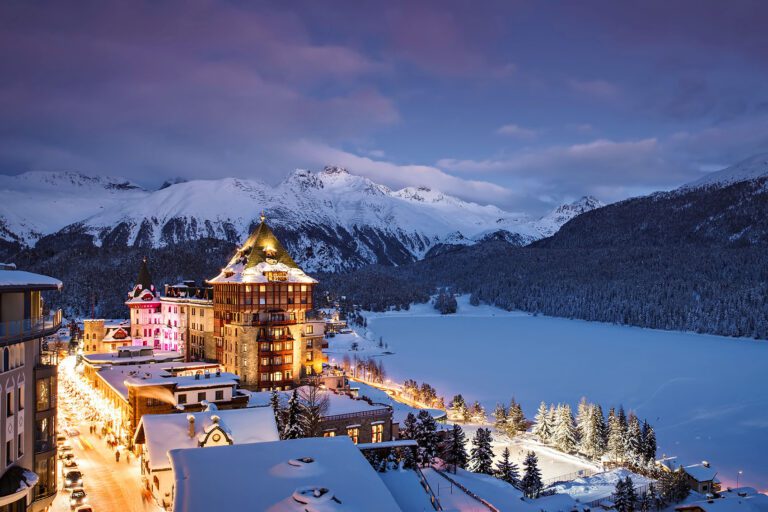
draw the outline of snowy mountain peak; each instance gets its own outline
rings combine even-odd
[[[4,186],[40,189],[45,188],[72,188],[76,189],[93,188],[112,190],[143,190],[139,186],[122,177],[100,176],[94,176],[72,171],[30,171],[14,176],[3,176],[2,181]]]
[[[727,168],[709,174],[698,180],[694,181],[682,186],[679,190],[684,190],[710,186],[723,187],[735,183],[745,181],[749,181],[768,176],[768,153],[762,153],[753,156]]]
[[[338,175],[349,174],[349,173],[346,168],[335,166],[325,166],[322,172],[323,174],[328,175]]]

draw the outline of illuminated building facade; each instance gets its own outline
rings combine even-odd
[[[307,275],[293,260],[262,217],[260,224],[217,276],[208,281],[213,287],[214,338],[216,351],[214,358],[228,371],[240,376],[244,387],[261,390],[289,389],[297,385],[304,376],[321,373],[324,360],[322,352],[324,324],[323,320],[309,320],[308,313],[313,309],[312,292],[317,281]]]
[[[12,491],[0,497],[0,509],[11,511],[42,511],[51,505],[57,491],[57,449],[56,445],[57,375],[56,359],[43,352],[43,339],[61,328],[61,310],[44,315],[43,290],[61,290],[62,282],[49,277],[17,270],[14,265],[0,265],[0,371],[2,387],[0,413],[0,454],[3,488]],[[38,476],[35,483],[31,472]]]

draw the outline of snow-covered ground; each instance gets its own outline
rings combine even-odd
[[[616,469],[589,477],[576,479],[553,487],[558,493],[567,494],[583,503],[604,498],[610,495],[614,492],[619,479],[624,479],[629,476],[636,488],[643,486],[652,481],[625,469]]]
[[[460,298],[458,314],[442,317],[429,305],[416,305],[406,312],[367,313],[368,329],[364,336],[377,341],[381,335],[393,354],[382,356],[388,377],[400,383],[409,377],[432,385],[447,399],[460,392],[467,400],[480,400],[489,412],[497,402],[508,403],[513,395],[522,405],[527,416],[532,418],[540,401],[570,403],[574,408],[582,395],[606,408],[622,404],[655,426],[659,443],[659,454],[676,455],[682,462],[693,463],[706,459],[718,469],[718,476],[726,485],[735,483],[737,471],[743,470],[740,483],[762,489],[768,488],[768,397],[765,391],[768,383],[768,342],[686,333],[661,331],[507,312],[489,306],[471,307],[466,296]],[[347,347],[348,339],[330,339],[331,357],[340,360]],[[544,478],[558,475],[544,467]]]

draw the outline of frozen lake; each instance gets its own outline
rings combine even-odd
[[[459,392],[468,400],[480,400],[490,412],[497,401],[507,403],[513,394],[522,405],[527,417],[532,418],[540,401],[570,403],[574,408],[582,395],[604,407],[622,405],[653,424],[658,436],[659,454],[675,455],[686,464],[710,460],[724,484],[735,484],[737,470],[744,470],[740,483],[768,490],[768,342],[652,330],[507,312],[484,306],[473,308],[463,299],[458,315],[440,316],[428,305],[415,306],[411,311],[367,315],[370,339],[381,336],[395,354],[382,358],[389,378],[401,382],[408,377],[430,383],[448,400]]]

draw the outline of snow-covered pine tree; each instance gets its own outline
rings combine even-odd
[[[656,459],[657,443],[655,432],[652,426],[646,421],[644,421],[642,430],[643,442],[643,457],[645,465],[652,467]]]
[[[450,404],[450,408],[448,412],[449,418],[454,421],[464,421],[464,412],[466,408],[466,402],[461,394],[456,394],[453,398]]]
[[[498,478],[516,487],[519,487],[519,474],[517,466],[514,462],[510,461],[510,452],[508,447],[505,447],[501,457],[498,463],[494,474]]]
[[[640,495],[638,499],[637,508],[640,512],[650,512],[654,506],[653,501],[653,497],[650,492],[650,490],[644,490]]]
[[[581,451],[594,460],[598,460],[605,452],[605,441],[603,433],[605,429],[601,406],[597,405],[592,405],[589,410],[588,417],[588,424],[585,428],[585,436],[582,440]]]
[[[471,457],[471,468],[473,472],[486,474],[490,475],[493,474],[493,454],[491,444],[492,439],[490,429],[479,428],[472,442]]]
[[[289,400],[282,439],[297,439],[303,437],[304,433],[301,424],[301,406],[299,402],[298,393],[297,389],[294,389]]]
[[[417,419],[415,415],[411,412],[409,412],[404,421],[403,427],[400,433],[400,437],[404,439],[408,439],[415,440],[418,426]]]
[[[616,484],[613,496],[613,501],[616,512],[630,512],[630,505],[627,493],[626,484],[623,479],[619,479]]]
[[[608,425],[605,419],[602,408],[599,404],[595,404],[592,419],[597,427],[599,424],[600,429],[598,439],[600,450],[600,455],[603,455],[607,451],[608,437]]]
[[[609,412],[608,427],[608,444],[607,449],[610,456],[614,461],[622,461],[624,453],[624,435],[619,418],[616,415],[612,407]]]
[[[524,470],[524,474],[520,484],[520,487],[525,496],[533,499],[538,498],[543,488],[540,471],[538,467],[538,460],[534,451],[529,451],[523,463]]]
[[[416,440],[419,445],[420,462],[423,464],[431,464],[437,455],[439,439],[437,432],[437,426],[435,420],[427,410],[420,410],[417,417],[418,422],[416,430]]]
[[[486,414],[485,410],[481,404],[477,401],[475,401],[472,407],[471,412],[471,420],[473,423],[484,424],[486,420]]]
[[[629,512],[633,511],[638,498],[636,491],[634,487],[634,484],[629,475],[627,475],[625,479],[625,491],[628,503],[629,503]]]
[[[507,411],[503,405],[499,403],[497,403],[494,409],[493,415],[494,417],[494,426],[500,433],[505,434],[507,433],[508,423],[508,418]]]
[[[630,414],[628,424],[627,432],[625,438],[625,444],[624,451],[626,460],[636,467],[643,465],[644,459],[644,450],[641,426],[639,420],[635,414]]]
[[[553,444],[562,452],[569,453],[575,450],[577,441],[577,435],[570,406],[567,404],[558,407],[557,421],[555,425],[553,436]]]
[[[626,454],[628,423],[627,417],[625,413],[624,409],[621,404],[617,412],[617,417],[620,428],[621,436],[624,447],[624,456]]]
[[[521,406],[513,397],[510,404],[507,415],[509,419],[509,435],[513,436],[520,432],[524,432],[527,428],[525,417]]]
[[[557,410],[554,404],[550,404],[549,409],[548,415],[549,417],[549,425],[550,425],[552,429],[552,433],[554,433],[554,427],[557,422]]]
[[[536,414],[532,432],[539,437],[542,442],[546,443],[550,441],[552,433],[552,426],[550,422],[550,417],[545,402],[542,401]]]
[[[462,429],[458,424],[454,424],[443,450],[443,458],[448,465],[452,465],[455,473],[457,467],[465,468],[468,461],[468,455],[466,449],[466,436]]]
[[[580,451],[584,452],[582,449],[582,445],[586,434],[585,430],[590,428],[589,417],[591,407],[588,403],[586,397],[582,397],[579,402],[577,407],[576,422],[576,426],[579,443]]]
[[[270,398],[270,404],[274,414],[277,428],[278,432],[282,432],[283,428],[282,421],[282,410],[280,402],[280,395],[276,390],[272,390]]]

